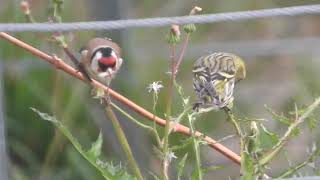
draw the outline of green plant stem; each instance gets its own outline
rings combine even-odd
[[[153,126],[152,126],[155,137],[156,137],[157,143],[160,149],[164,148],[163,147],[161,143],[161,140],[156,127],[156,122],[154,119],[153,123]],[[156,108],[158,99],[158,95],[155,91],[153,94],[153,110],[154,118],[156,117]]]
[[[110,105],[106,105],[105,108],[105,112],[107,116],[108,116],[112,123],[116,133],[118,139],[128,159],[129,163],[130,166],[135,175],[139,180],[143,180],[143,177],[136,162],[134,158],[130,147],[128,143],[127,139],[121,126],[117,118]]]
[[[239,138],[240,142],[240,148],[241,164],[241,168],[240,172],[244,172],[243,168],[242,170],[243,164],[246,162],[242,161],[246,158],[243,158],[245,154],[243,153],[246,153],[245,149],[244,140],[244,136],[239,123],[238,122],[231,111],[232,110],[224,109],[229,119],[232,123],[235,129],[236,133]]]
[[[192,108],[193,107],[189,106],[187,108],[186,106],[182,113],[180,113],[178,117],[174,119],[174,123],[172,127],[169,128],[169,135],[173,130],[174,132],[174,124],[179,123],[180,123],[180,122],[182,119]]]
[[[36,22],[32,15],[29,13],[30,14],[25,14],[25,15],[27,22],[32,23],[36,23]]]
[[[314,160],[315,156],[314,158],[314,154],[312,155],[308,158],[308,159],[303,162],[300,163],[294,167],[289,169],[290,170],[287,170],[278,177],[277,176],[277,180],[279,177],[279,179],[286,178],[291,176],[295,173],[300,169],[307,165]]]
[[[302,123],[303,123],[306,118],[310,116],[313,111],[319,106],[320,102],[320,97],[318,97],[307,109],[305,113],[300,117],[295,120],[288,128],[286,132],[276,145],[272,148],[270,152],[262,158],[261,159],[258,163],[262,166],[266,164],[272,160],[280,151],[286,143],[291,136],[292,132]]]
[[[152,132],[155,137],[158,144],[161,144],[161,141],[159,136],[156,130],[153,128],[140,122],[132,116],[126,112],[118,106],[115,104],[111,102],[111,105],[120,112],[133,122],[140,127],[145,129],[150,132]]]
[[[180,54],[174,69],[175,74],[177,74],[180,66],[183,60],[183,56],[184,58],[186,48],[187,48],[190,37],[190,34],[192,33],[187,33],[182,47]]]
[[[199,142],[197,138],[194,133],[195,132],[194,123],[194,114],[190,114],[192,115],[188,115],[189,124],[192,136],[193,146],[194,151],[196,159],[196,174],[197,180],[202,180],[203,178],[201,164],[200,152],[199,147]]]
[[[169,163],[168,159],[169,143],[170,123],[171,110],[173,93],[173,87],[175,79],[175,72],[174,74],[175,66],[175,44],[171,45],[171,72],[170,79],[168,85],[168,93],[166,103],[166,124],[164,129],[163,148],[164,159],[162,161],[162,178],[166,180],[168,180],[168,169]]]

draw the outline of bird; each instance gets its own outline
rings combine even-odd
[[[97,80],[108,86],[110,85],[112,79],[114,79],[122,64],[123,60],[121,57],[121,49],[118,44],[114,42],[108,38],[94,38],[89,40],[87,44],[82,48],[80,50],[81,58],[80,62],[85,66],[91,76],[92,76]]]
[[[244,61],[240,57],[236,55],[231,53],[221,52],[216,52],[201,57],[197,59],[194,63],[192,73],[193,71],[193,87],[198,98],[198,101],[194,104],[193,109],[197,111],[201,110],[216,109],[223,109],[231,110],[233,106],[233,102],[234,98],[233,93],[235,84],[242,80],[246,78],[246,69]]]

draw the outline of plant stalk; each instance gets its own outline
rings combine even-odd
[[[187,33],[187,34],[184,41],[183,46],[180,53],[179,57],[175,66],[174,72],[176,76],[176,73],[177,75],[180,66],[183,60],[185,53],[186,48],[187,48],[190,37],[190,33]]]
[[[193,114],[189,115],[188,116],[190,129],[191,131],[192,136],[191,134],[193,145],[193,147],[196,159],[196,172],[197,174],[196,173],[197,180],[202,180],[203,178],[201,164],[200,152],[199,147],[199,142],[197,138],[194,133],[195,131],[194,125],[194,121]]]
[[[175,66],[175,44],[171,45],[171,72],[170,79],[168,85],[168,92],[166,104],[166,122],[164,130],[163,146],[163,150],[164,158],[162,161],[162,177],[163,179],[168,180],[168,168],[169,164],[168,159],[169,143],[170,123],[171,110],[173,93],[173,87],[175,79],[175,72],[174,74]]]
[[[111,121],[115,130],[118,140],[120,143],[128,159],[130,167],[135,175],[139,180],[143,180],[143,177],[138,166],[136,161],[135,160],[130,147],[128,143],[127,139],[123,130],[117,118],[110,105],[106,105],[105,108],[105,112]]]
[[[229,119],[232,123],[232,125],[233,125],[237,135],[239,137],[240,143],[240,155],[241,159],[240,168],[240,173],[244,172],[245,171],[241,168],[245,166],[241,165],[245,162],[243,161],[244,157],[243,159],[244,155],[245,151],[246,153],[244,141],[244,136],[239,123],[238,122],[231,111],[231,110],[224,108],[225,112],[227,115]]]
[[[306,118],[310,116],[313,111],[319,106],[320,102],[320,97],[319,97],[309,106],[308,107],[305,113],[289,126],[287,131],[286,132],[277,144],[273,147],[271,151],[259,161],[260,165],[264,165],[271,161],[280,151],[286,143],[291,136],[292,132],[302,123],[303,123]]]

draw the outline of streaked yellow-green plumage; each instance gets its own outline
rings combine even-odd
[[[194,76],[193,81],[193,85],[196,93],[199,99],[197,106],[200,108],[212,108],[217,109],[227,107],[231,110],[232,106],[234,97],[233,96],[234,84],[239,81],[245,78],[246,74],[245,64],[241,58],[233,54],[229,53],[224,53],[215,53],[201,57],[195,61],[193,71]]]

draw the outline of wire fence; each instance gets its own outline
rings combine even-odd
[[[254,57],[264,56],[287,55],[306,55],[304,54],[313,55],[320,55],[319,47],[320,45],[320,38],[315,36],[313,37],[306,37],[286,38],[280,39],[258,40],[250,40],[218,42],[203,42],[193,43],[190,48],[186,51],[186,56],[189,59],[193,59],[198,57],[204,54],[209,53],[221,51],[234,53],[239,55],[242,57],[252,57],[248,59],[252,59]],[[165,48],[161,48],[162,44],[151,43],[146,46],[147,42],[141,42],[142,45],[136,45],[132,47],[133,49],[132,53],[140,60],[149,61],[153,57],[160,57],[164,55],[167,55],[169,50]],[[155,48],[158,51],[154,51]]]
[[[307,5],[303,6],[296,6],[292,7],[280,8],[257,10],[237,12],[223,13],[202,15],[173,17],[152,18],[140,19],[124,20],[102,21],[83,22],[61,23],[57,24],[43,23],[4,23],[0,24],[0,31],[9,32],[44,32],[67,31],[100,30],[108,30],[129,28],[146,27],[156,27],[165,26],[173,24],[185,24],[194,23],[199,24],[208,23],[212,23],[228,21],[238,21],[279,16],[292,16],[310,14],[320,14],[320,5]]]

